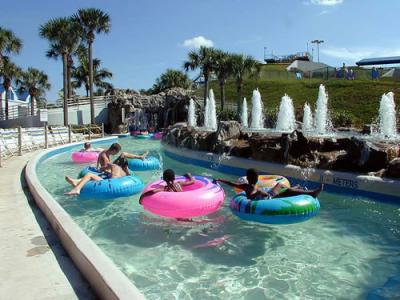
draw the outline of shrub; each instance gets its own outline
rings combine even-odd
[[[233,120],[238,121],[240,120],[240,116],[239,115],[236,111],[232,110],[220,110],[220,108],[217,112],[217,116],[218,120],[222,121],[226,121]]]
[[[354,115],[351,113],[347,111],[333,111],[331,114],[332,125],[335,127],[350,127],[353,125],[354,121]]]

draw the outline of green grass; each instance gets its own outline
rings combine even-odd
[[[246,80],[243,87],[243,97],[247,98],[248,103],[250,103],[253,89],[258,88],[260,91],[264,105],[267,111],[277,110],[282,96],[286,93],[292,98],[296,110],[301,111],[305,102],[309,102],[314,109],[318,94],[318,87],[322,82],[325,86],[329,96],[329,107],[333,113],[345,113],[350,116],[354,125],[358,126],[369,123],[375,120],[378,115],[379,105],[382,94],[391,91],[397,94],[400,90],[399,82],[389,81],[355,80],[351,81],[338,79],[334,79],[326,81],[314,79],[290,80],[292,79],[266,79],[263,73],[268,71],[277,72],[279,66],[274,66],[275,70],[267,70],[264,66],[260,78],[256,80],[252,79]],[[227,81],[226,90],[226,102],[236,102],[236,87],[233,81]],[[217,82],[213,81],[209,84],[214,91],[218,102],[220,93]],[[196,92],[198,96],[202,96],[202,86]]]

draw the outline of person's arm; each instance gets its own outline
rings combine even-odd
[[[228,185],[232,187],[238,188],[244,190],[246,186],[246,184],[241,184],[232,182],[227,180],[221,179],[216,179],[216,181],[218,181]]]
[[[110,162],[109,157],[108,159],[107,155],[103,152],[99,155],[97,167],[100,172],[102,172],[109,166]],[[101,162],[102,160],[102,164]]]
[[[147,151],[141,155],[132,154],[132,153],[123,152],[121,155],[121,157],[123,157],[133,159],[143,159],[141,160],[145,159],[148,154],[148,151]]]
[[[156,193],[164,191],[164,188],[158,188],[156,189],[150,190],[143,193],[141,195],[139,199],[139,203],[142,204],[142,200],[144,197],[152,195]]]
[[[192,185],[195,181],[195,180],[191,174],[189,173],[187,173],[182,176],[184,176],[188,179],[190,180],[178,182],[179,185],[184,186]]]

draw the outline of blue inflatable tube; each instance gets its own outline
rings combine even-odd
[[[144,185],[140,178],[134,175],[124,177],[108,179],[104,179],[100,181],[91,181],[85,184],[80,193],[80,198],[85,199],[89,198],[99,200],[106,200],[123,197],[127,197],[139,193],[144,189]],[[79,176],[82,177],[89,172],[97,175],[102,177],[102,174],[96,171],[96,168],[88,167],[80,172]]]
[[[136,171],[140,171],[155,170],[160,168],[160,161],[155,157],[149,156],[151,157],[147,157],[143,160],[139,159],[128,159],[129,169]]]
[[[240,193],[233,197],[230,202],[230,207],[233,214],[244,220],[268,224],[290,224],[305,221],[317,215],[320,208],[319,200],[309,195],[300,195],[289,197],[252,201],[247,198],[245,193]]]

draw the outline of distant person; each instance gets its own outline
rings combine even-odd
[[[379,72],[374,66],[371,71],[371,74],[372,80],[377,80],[379,77]]]
[[[93,148],[91,143],[87,142],[84,143],[84,148],[79,151],[82,152],[101,152],[105,150],[101,148]]]
[[[348,76],[349,78],[347,79],[351,80],[354,80],[355,78],[355,74],[352,68],[351,70],[350,68]]]
[[[241,189],[246,193],[246,197],[251,200],[260,200],[271,199],[279,197],[287,197],[299,195],[309,195],[316,198],[323,189],[323,184],[320,188],[313,190],[306,190],[298,186],[291,188],[285,186],[279,183],[276,184],[272,189],[268,190],[257,188],[256,185],[258,181],[259,173],[254,169],[248,169],[246,172],[247,183],[235,183],[227,180],[221,179],[215,180],[224,183],[235,188]]]

